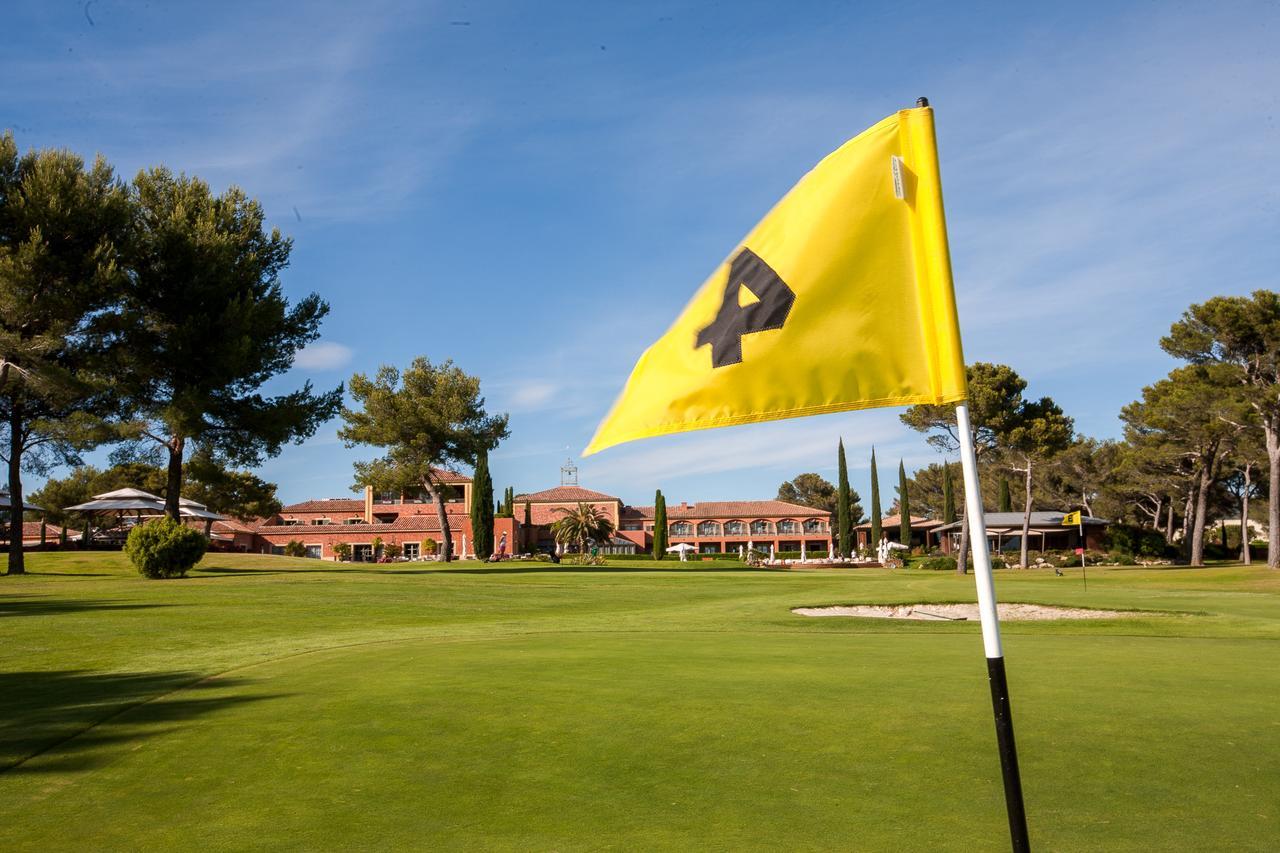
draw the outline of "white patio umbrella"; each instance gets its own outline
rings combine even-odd
[[[835,550],[833,542],[829,542],[828,553],[828,560],[835,560]]]
[[[801,542],[800,554],[800,558],[801,562],[805,562],[807,558],[806,543],[803,539]]]
[[[678,543],[671,546],[666,549],[667,552],[678,552],[680,556],[680,561],[686,561],[688,552],[696,550],[694,546],[687,543]]]

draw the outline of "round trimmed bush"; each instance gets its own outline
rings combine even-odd
[[[135,527],[126,540],[124,551],[143,577],[155,579],[182,577],[202,558],[206,551],[208,542],[201,533],[168,517],[164,517]]]

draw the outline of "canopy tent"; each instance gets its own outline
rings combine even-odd
[[[9,542],[9,536],[13,529],[10,524],[11,519],[10,514],[13,506],[8,490],[0,490],[0,541]],[[43,512],[44,508],[24,501],[21,508],[25,512]],[[19,523],[16,528],[21,531],[23,524]],[[20,531],[17,538],[23,538]]]
[[[135,524],[145,518],[165,515],[165,500],[158,496],[135,488],[123,488],[93,496],[92,500],[64,508],[65,511],[81,512],[90,518],[114,514],[121,525],[126,515],[134,516]],[[209,511],[205,505],[186,498],[179,498],[179,514],[184,518],[204,519],[206,536],[210,535],[212,522],[216,520],[223,520],[225,516]],[[91,539],[91,525],[86,525],[85,540]]]
[[[9,493],[6,488],[5,490],[0,490],[0,512],[8,512],[12,506],[10,499]],[[44,508],[24,501],[22,507],[24,511],[44,512]]]

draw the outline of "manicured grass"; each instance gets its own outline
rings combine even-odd
[[[789,608],[814,604],[973,600],[972,578],[928,571],[743,571],[737,563],[628,562],[586,571],[537,564],[353,566],[279,557],[213,555],[187,580],[145,582],[116,554],[34,554],[27,577],[0,578],[0,768],[0,850],[266,849],[713,849],[1003,850],[1008,843],[978,625],[798,617]],[[1150,611],[1139,619],[1008,624],[1005,637],[1033,842],[1052,850],[1280,850],[1280,573],[1236,566],[1207,569],[1090,569],[1087,593],[1077,572],[1000,572],[1000,600]]]

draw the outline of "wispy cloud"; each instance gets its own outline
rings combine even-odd
[[[851,471],[869,470],[869,448],[876,445],[882,470],[890,459],[895,467],[900,457],[912,468],[938,460],[935,452],[897,422],[897,411],[838,415],[718,429],[653,439],[610,449],[581,463],[583,481],[619,489],[628,496],[639,490],[676,482],[702,499],[734,496],[715,494],[716,475],[748,471],[779,482],[803,471],[815,471],[834,478],[837,439],[844,435]]]
[[[263,200],[273,218],[282,221],[350,221],[394,214],[458,151],[476,120],[476,106],[448,100],[443,80],[436,91],[394,89],[370,98],[388,43],[403,37],[405,3],[374,0],[355,13],[343,4],[298,8],[264,6],[231,35],[223,20],[180,29],[156,24],[167,19],[128,9],[102,9],[93,39],[81,38],[77,51],[54,60],[42,56],[9,64],[9,96],[19,101],[28,93],[45,104],[61,104],[65,120],[94,126],[93,145],[106,151],[123,173],[162,162],[175,169],[201,175],[216,187],[237,184]],[[441,108],[423,109],[422,99],[429,97]],[[64,139],[74,127],[57,130]]]
[[[294,360],[294,367],[309,370],[323,371],[336,370],[346,366],[352,361],[353,353],[351,348],[343,344],[331,341],[317,341],[307,346],[297,354]]]

